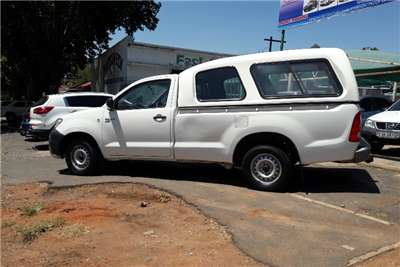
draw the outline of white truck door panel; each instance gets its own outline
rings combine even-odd
[[[119,156],[123,155],[129,158],[142,157],[170,158],[172,156],[171,145],[171,116],[169,108],[158,108],[156,109],[128,110],[117,110],[105,112],[103,124],[103,136],[105,153],[111,157]]]
[[[115,157],[132,158],[150,158],[169,159],[173,157],[172,148],[172,144],[171,127],[173,119],[173,108],[171,108],[171,103],[173,83],[172,79],[159,79],[155,80],[146,80],[145,82],[135,85],[131,88],[115,98],[115,109],[106,111],[102,121],[103,127],[103,148],[105,156],[111,158]]]

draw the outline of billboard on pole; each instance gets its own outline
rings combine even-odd
[[[279,28],[284,29],[305,24],[342,13],[345,13],[364,8],[378,5],[394,1],[395,0],[280,0]]]

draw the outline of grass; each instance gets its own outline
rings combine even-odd
[[[169,195],[162,193],[161,192],[161,196],[160,194],[158,201],[159,199],[159,202],[164,203],[166,203],[170,201],[171,199],[171,197]]]
[[[42,234],[55,229],[61,227],[65,225],[65,219],[63,218],[56,218],[56,219],[39,222],[39,223],[28,226],[21,227],[16,231],[21,234],[23,239],[23,242],[27,243],[32,241],[39,237]]]
[[[9,220],[3,220],[1,224],[1,228],[4,228],[2,229],[12,227],[17,223],[15,221]]]
[[[26,216],[33,216],[40,212],[43,208],[43,204],[41,203],[37,203],[32,206],[28,207],[24,207],[22,210],[22,214]]]
[[[66,225],[68,226],[63,227],[62,231],[61,236],[66,237],[78,237],[83,235],[84,234],[89,233],[89,228],[86,226],[81,224],[75,223],[77,224]]]

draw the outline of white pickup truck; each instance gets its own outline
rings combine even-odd
[[[102,107],[67,115],[57,121],[50,135],[50,150],[53,155],[66,158],[66,162],[71,172],[80,175],[90,175],[101,168],[101,160],[139,159],[144,160],[218,163],[228,168],[240,168],[251,184],[257,189],[274,191],[284,189],[292,177],[294,166],[329,161],[358,162],[369,159],[369,145],[359,138],[360,127],[359,98],[355,77],[346,54],[341,49],[308,49],[237,56],[215,60],[192,67],[177,75],[160,75],[139,80],[128,86]]]

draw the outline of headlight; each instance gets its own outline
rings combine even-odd
[[[365,127],[374,128],[375,128],[374,123],[375,122],[369,119],[367,119],[364,125]]]
[[[55,129],[62,123],[63,119],[59,118],[58,118],[55,123],[53,128]]]

